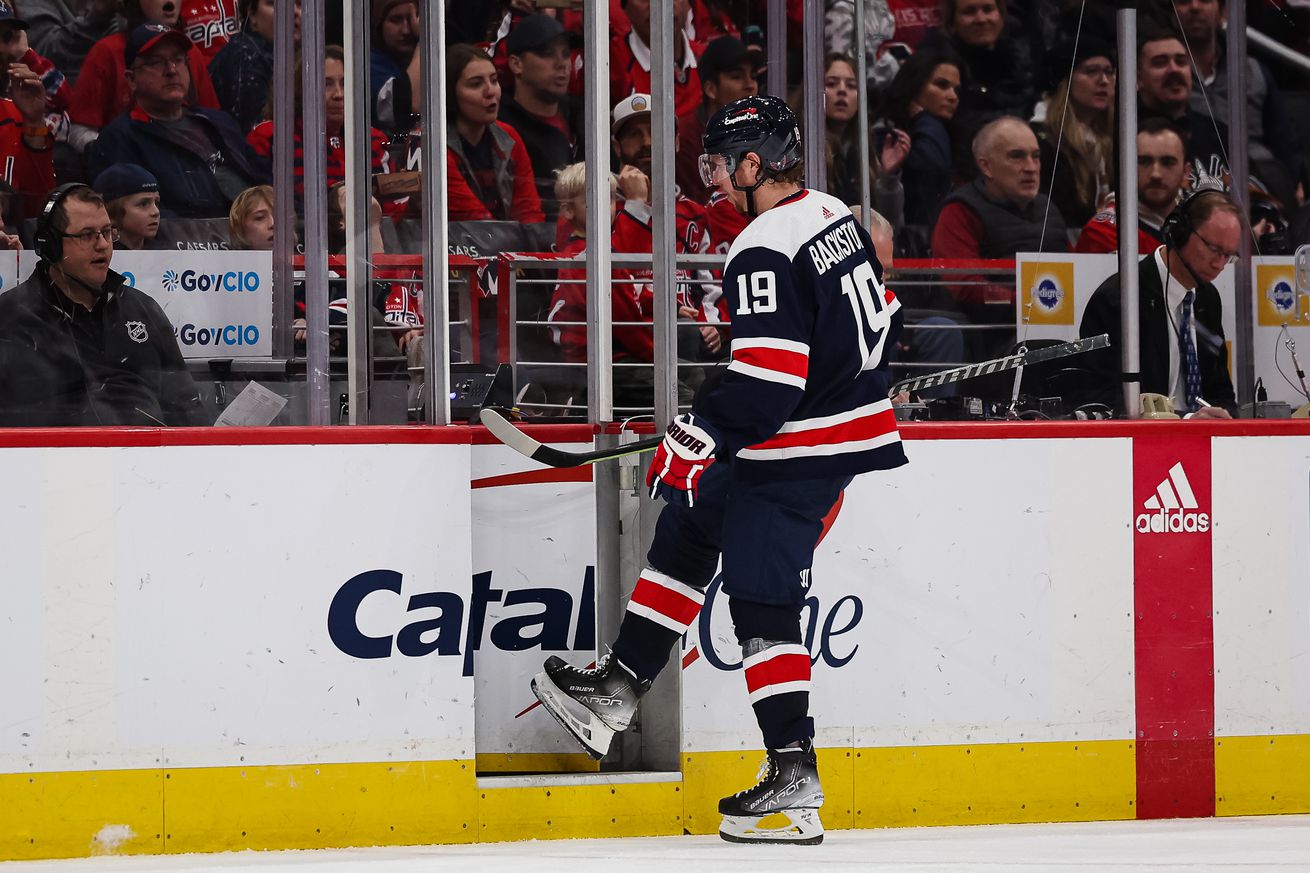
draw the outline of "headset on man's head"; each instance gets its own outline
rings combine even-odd
[[[46,262],[55,263],[63,259],[63,233],[55,227],[53,216],[56,210],[72,191],[81,188],[92,190],[90,185],[79,182],[69,182],[60,185],[51,192],[36,222],[34,238],[34,249],[37,255]]]
[[[1165,219],[1161,232],[1161,238],[1166,246],[1176,251],[1182,247],[1196,230],[1196,226],[1193,216],[1197,203],[1208,196],[1219,196],[1229,202],[1228,194],[1223,187],[1215,184],[1201,184],[1186,195]]]

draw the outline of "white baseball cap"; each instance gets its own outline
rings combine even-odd
[[[627,120],[635,116],[642,115],[650,116],[651,112],[651,100],[650,95],[641,93],[633,93],[619,102],[612,111],[612,125],[611,129],[612,135],[617,135],[619,129]]]

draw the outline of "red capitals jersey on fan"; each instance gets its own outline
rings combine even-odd
[[[212,60],[214,56],[241,27],[237,17],[235,0],[183,0],[181,11],[182,20],[186,23],[185,32],[204,56],[207,62]]]
[[[650,254],[653,250],[653,229],[650,205],[637,201],[626,201],[616,214],[613,224],[613,252]],[[721,288],[706,271],[677,270],[678,279],[677,306],[697,309],[697,321],[726,321],[726,310],[720,318],[717,305],[722,295]],[[711,245],[705,208],[679,194],[675,206],[676,237],[674,250],[680,254],[710,254]],[[653,311],[652,271],[648,270],[617,271],[641,282],[636,286],[643,310]]]
[[[610,59],[611,102],[616,102],[633,93],[651,94],[651,49],[632,31],[613,36],[610,47]],[[702,101],[701,84],[695,64],[695,54],[685,34],[681,32],[675,37],[685,42],[684,64],[674,69],[674,103],[675,115],[684,115],[694,111]]]

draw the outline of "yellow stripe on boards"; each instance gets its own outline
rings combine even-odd
[[[163,852],[162,770],[106,770],[96,771],[17,774],[0,774],[0,861],[76,857],[104,854],[139,854]]]
[[[1310,735],[1276,735],[1248,737],[1224,737],[1215,741],[1216,816],[1230,816],[1310,812]]]
[[[164,772],[165,852],[207,852],[252,849],[285,849],[471,842],[478,840],[476,781],[472,761],[436,761],[175,769]]]
[[[558,839],[672,835],[683,834],[683,786],[677,782],[624,783],[617,773],[613,783],[494,788],[480,789],[478,795],[481,824],[479,840],[486,842],[532,839]]]
[[[856,750],[854,768],[856,827],[945,825],[1134,819],[1136,783],[1134,743],[1127,741],[1076,742],[873,748]]]

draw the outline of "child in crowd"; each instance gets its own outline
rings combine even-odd
[[[93,188],[105,199],[108,216],[120,235],[114,247],[120,250],[138,250],[150,248],[158,233],[160,224],[158,181],[150,172],[137,164],[121,163],[112,165],[100,173],[94,181]]]

